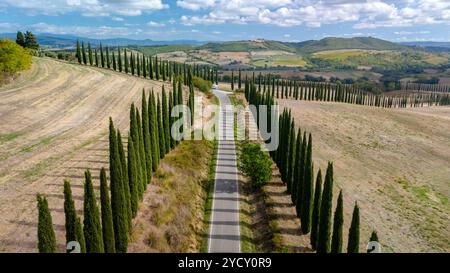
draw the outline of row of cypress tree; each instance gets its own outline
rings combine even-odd
[[[64,202],[66,237],[66,242],[75,241],[80,242],[81,252],[94,253],[102,253],[127,252],[128,239],[132,226],[132,219],[136,216],[139,204],[142,200],[145,191],[152,178],[152,173],[158,168],[160,160],[179,143],[170,135],[170,128],[175,120],[170,115],[170,110],[175,105],[183,104],[182,82],[174,79],[172,91],[167,93],[163,85],[160,97],[152,91],[147,98],[144,89],[142,93],[141,114],[133,102],[130,108],[130,128],[127,140],[127,147],[125,151],[120,130],[116,129],[111,118],[109,124],[109,176],[110,184],[108,188],[106,171],[103,167],[100,172],[100,211],[97,205],[91,174],[89,170],[85,171],[83,225],[77,215],[69,181],[64,181]],[[38,231],[38,248],[40,252],[56,252],[57,248],[51,217],[46,198],[38,195],[39,220]]]
[[[388,108],[404,108],[408,107],[441,106],[450,104],[450,94],[441,91],[431,92],[414,93],[406,92],[395,95],[391,95],[375,94],[357,89],[355,85],[347,84],[338,84],[323,82],[303,81],[299,81],[280,79],[269,74],[263,76],[261,73],[255,78],[254,72],[251,80],[256,85],[258,93],[264,93],[268,92],[274,97],[284,99],[337,102]],[[231,87],[234,91],[234,70],[232,73]],[[241,86],[241,72],[239,69],[238,86]]]
[[[193,65],[183,64],[171,61],[163,60],[161,58],[149,56],[148,57],[143,54],[139,54],[129,50],[118,47],[114,50],[107,46],[103,47],[101,43],[98,48],[93,48],[89,41],[86,47],[84,42],[77,41],[76,50],[76,57],[79,64],[95,66],[114,70],[119,72],[123,72],[129,74],[154,80],[172,81],[172,79],[182,77],[184,85],[189,86],[191,82],[188,80],[190,72],[193,76],[202,78],[209,81],[218,83],[218,71],[217,67],[211,67],[207,65],[201,65],[197,64]]]
[[[332,222],[333,178],[333,164],[329,161],[326,172],[325,181],[322,187],[322,173],[320,168],[314,181],[314,166],[312,158],[312,135],[301,131],[300,127],[296,130],[295,123],[290,110],[285,109],[281,114],[278,121],[279,135],[279,144],[278,149],[270,153],[274,161],[279,168],[282,181],[287,185],[287,192],[291,195],[291,199],[296,208],[296,212],[301,222],[301,230],[304,235],[310,233],[310,240],[312,248],[320,253],[341,253],[343,238],[342,233],[344,217],[343,212],[343,193],[340,191]],[[255,81],[246,79],[244,93],[248,102],[259,109],[258,105],[267,105],[269,109],[276,103],[269,91],[257,92]],[[359,253],[359,206],[355,203],[348,240],[347,253]]]

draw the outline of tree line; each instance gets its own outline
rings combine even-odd
[[[314,166],[312,154],[312,137],[311,133],[302,132],[301,128],[296,129],[295,122],[289,110],[285,109],[278,118],[279,144],[278,149],[269,153],[279,170],[282,181],[286,184],[287,190],[296,209],[296,213],[300,220],[301,224],[300,228],[303,234],[310,234],[311,248],[319,253],[343,253],[343,225],[344,221],[343,202],[343,191],[340,191],[334,213],[332,213],[333,187],[334,178],[333,171],[333,163],[329,162],[326,170],[325,179],[323,180],[321,168],[314,177]],[[269,90],[258,92],[254,81],[245,79],[245,97],[249,103],[256,106],[261,105],[268,105],[269,108],[276,104]],[[350,253],[358,253],[360,238],[360,217],[358,204],[355,202],[350,226],[346,251]],[[375,230],[370,239],[378,241]],[[270,111],[268,111],[266,120],[270,120]]]
[[[117,47],[115,51],[108,46],[99,45],[99,47],[92,47],[89,41],[85,47],[85,43],[77,41],[75,55],[79,64],[101,67],[128,74],[153,80],[171,81],[176,77],[182,77],[184,84],[188,86],[190,82],[188,78],[191,70],[192,77],[198,77],[211,82],[218,83],[218,73],[217,68],[206,65],[201,65],[197,64],[191,65],[184,63],[180,63],[161,59],[156,56],[147,56],[123,48]]]
[[[438,91],[423,93],[404,93],[393,95],[379,94],[375,94],[357,89],[354,85],[348,84],[338,84],[325,82],[305,81],[300,81],[281,79],[269,74],[255,76],[254,72],[250,80],[257,86],[257,92],[262,93],[268,93],[273,97],[280,99],[289,99],[315,101],[337,102],[378,107],[387,108],[399,108],[414,107],[450,105],[450,94],[447,92]],[[243,81],[249,81],[247,76],[243,80],[239,69],[237,79],[237,86],[240,90]],[[235,80],[234,71],[232,71],[231,89],[235,90]]]
[[[39,49],[39,45],[37,41],[36,36],[30,31],[26,31],[24,35],[23,32],[19,31],[18,30],[16,37],[16,43],[21,46],[25,48],[27,48],[35,50]]]
[[[146,91],[142,91],[141,111],[132,103],[130,109],[130,116],[129,131],[125,150],[121,131],[115,127],[112,119],[109,120],[109,187],[105,167],[100,170],[100,209],[97,203],[91,174],[89,170],[85,170],[83,213],[83,222],[77,214],[69,181],[64,181],[64,202],[66,242],[76,241],[80,243],[81,252],[92,253],[103,253],[126,252],[132,227],[132,219],[136,216],[138,208],[153,174],[157,169],[161,160],[173,149],[178,145],[179,141],[171,137],[170,131],[175,119],[170,116],[170,111],[174,105],[182,105],[184,100],[181,80],[174,79],[172,91],[166,92],[165,87],[162,86],[161,96],[151,91],[146,99]],[[47,200],[44,196],[38,195],[38,251],[44,253],[57,252],[57,245],[50,212]],[[185,129],[183,125],[181,132]]]

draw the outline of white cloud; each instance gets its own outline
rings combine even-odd
[[[399,1],[389,0],[331,0],[323,1],[303,0],[254,0],[250,1],[234,0],[183,0],[176,3],[181,6],[179,2],[183,2],[186,8],[196,10],[206,7],[210,7],[211,11],[202,15],[185,15],[181,16],[181,22],[186,25],[203,24],[215,24],[228,22],[241,24],[250,23],[270,24],[287,27],[298,25],[305,25],[312,28],[321,26],[325,24],[331,24],[347,22],[352,23],[355,29],[367,29],[383,27],[402,27],[416,25],[441,24],[450,24],[450,0],[403,0]]]
[[[145,12],[164,9],[170,7],[159,0],[2,0],[5,6],[14,7],[20,9],[25,10],[27,14],[32,15],[42,14],[45,15],[58,15],[76,11],[85,16],[108,16],[112,15],[133,16],[137,16],[141,15]]]
[[[176,2],[177,6],[178,6],[185,9],[194,10],[196,11],[197,10],[208,8],[214,6],[216,1],[214,0],[179,0]]]
[[[116,21],[120,22],[124,21],[124,19],[120,17],[116,17],[114,16],[110,18],[114,21]]]
[[[164,25],[166,24],[153,21],[148,22],[146,25],[152,27],[161,27],[166,26]]]

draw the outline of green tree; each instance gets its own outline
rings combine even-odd
[[[16,37],[16,43],[21,46],[24,47],[25,47],[25,39],[23,33],[20,31],[18,31]]]
[[[138,165],[137,167],[136,153],[134,148],[135,146],[131,135],[129,135],[128,138],[128,158],[127,156],[128,162],[128,180],[129,180],[131,204],[132,216],[135,217],[137,213],[138,206],[138,202],[139,196],[138,198],[139,190],[139,183],[137,171]]]
[[[139,159],[140,159],[139,164],[142,173],[141,177],[142,177],[141,181],[142,187],[141,199],[143,198],[143,194],[145,191],[147,187],[148,182],[147,177],[147,172],[145,154],[144,142],[143,138],[142,125],[140,117],[139,111],[136,111],[136,117],[138,133],[139,140],[138,141],[138,145]]]
[[[119,159],[118,145],[116,137],[116,132],[111,118],[110,117],[109,133],[110,167],[110,177],[111,199],[111,204],[113,219],[116,251],[122,253],[127,251],[128,239],[128,231],[125,196],[123,188],[120,158]]]
[[[297,199],[298,185],[300,169],[301,156],[302,142],[302,138],[301,129],[299,128],[297,133],[295,149],[295,161],[293,167],[294,170],[291,188],[291,199],[294,205],[296,204]]]
[[[319,230],[317,242],[317,253],[330,253],[330,233],[331,227],[332,205],[332,201],[333,179],[333,166],[331,162],[329,162],[327,168],[322,196],[320,211],[319,226]]]
[[[39,213],[38,220],[38,249],[40,253],[53,253],[57,250],[55,234],[53,228],[52,219],[48,205],[47,199],[38,194],[37,197],[38,209]]]
[[[79,241],[80,247],[80,252],[82,253],[86,253],[86,246],[83,229],[80,218],[79,216],[76,217],[75,228],[75,233],[78,243]]]
[[[117,130],[117,139],[119,155],[120,163],[121,163],[122,185],[124,193],[126,210],[125,208],[127,220],[128,227],[132,226],[131,225],[132,220],[131,205],[130,196],[130,192],[127,173],[127,161],[126,161],[124,149],[120,132],[120,130]]]
[[[342,191],[341,189],[338,199],[336,209],[334,214],[333,229],[331,248],[331,253],[340,253],[342,252],[343,232],[343,223],[344,219],[343,210],[343,196]]]
[[[64,204],[65,220],[66,240],[66,244],[72,241],[76,241],[80,243],[81,249],[81,253],[86,251],[84,243],[84,235],[81,239],[79,232],[77,235],[77,220],[79,220],[77,216],[74,201],[72,195],[71,187],[69,181],[65,180],[64,183]],[[83,235],[83,233],[80,234]]]
[[[165,147],[165,135],[163,122],[162,117],[162,104],[158,94],[158,102],[156,114],[157,114],[157,119],[159,136],[159,140],[160,158],[163,159],[166,153]]]
[[[272,175],[272,171],[271,167],[272,163],[268,154],[261,150],[261,146],[255,143],[245,142],[242,147],[242,151],[240,154],[240,163],[239,167],[246,176],[250,177],[251,183],[254,188],[259,188],[263,186],[271,179]]]
[[[83,41],[82,44],[81,49],[83,64],[87,65],[85,64],[87,64],[87,60],[85,46]]]
[[[100,42],[100,52],[101,64],[102,68],[105,68],[105,59],[102,45]]]
[[[92,183],[91,175],[89,169],[85,173],[84,196],[84,218],[83,225],[84,235],[86,243],[86,249],[87,253],[103,253],[104,251],[103,237],[98,207],[97,207],[95,194]]]
[[[359,249],[360,231],[360,223],[359,208],[357,202],[355,202],[350,229],[349,230],[348,241],[347,252],[350,253],[359,253]]]
[[[319,169],[316,180],[314,197],[314,201],[312,214],[311,227],[311,232],[310,239],[311,245],[313,250],[316,250],[317,246],[317,240],[319,228],[320,209],[321,205],[322,193],[322,174],[320,169]]]
[[[110,56],[109,52],[109,48],[107,45],[106,50],[106,65],[109,70],[111,67]]]
[[[152,93],[149,96],[148,106],[149,118],[149,129],[152,146],[151,145],[152,155],[152,167],[153,171],[156,171],[158,167],[159,163],[160,156],[159,145],[159,141],[158,136],[159,138],[157,119],[155,104],[155,99],[154,94],[152,89]]]
[[[370,241],[373,242],[379,242],[378,236],[376,231],[374,230],[373,230],[371,235],[370,237]]]
[[[4,72],[13,74],[19,71],[31,68],[32,61],[32,57],[28,50],[20,46],[14,42],[8,39],[0,39],[0,73]]]
[[[111,207],[108,187],[106,173],[105,169],[102,166],[100,173],[100,189],[101,209],[102,231],[103,237],[104,249],[106,253],[115,253],[115,240],[113,224]]]
[[[35,50],[39,49],[39,45],[35,36],[32,32],[28,31],[26,31],[25,36],[25,47],[28,48]]]
[[[76,56],[79,64],[82,64],[82,58],[80,44],[78,40],[77,39],[76,50]]]
[[[92,67],[93,63],[93,54],[90,42],[88,42],[88,53],[89,63]]]
[[[162,114],[164,130],[165,144],[165,150],[167,154],[169,152],[171,147],[170,146],[171,139],[170,135],[169,118],[170,118],[168,106],[167,96],[165,90],[164,86],[163,84],[162,91]]]
[[[147,101],[144,89],[142,92],[142,102],[141,100],[142,108],[142,126],[144,145],[145,155],[145,159],[147,174],[147,181],[149,182],[151,181],[152,173],[152,146],[150,134],[149,110],[148,108]]]
[[[312,150],[312,137],[310,133],[309,135],[308,146],[307,151],[304,177],[302,194],[303,194],[302,200],[302,204],[301,209],[302,207],[301,220],[301,228],[303,233],[306,234],[310,232],[311,228],[311,222],[313,203],[313,181],[314,177],[313,173]]]

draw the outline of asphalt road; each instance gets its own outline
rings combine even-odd
[[[234,139],[234,116],[227,93],[223,91],[215,90],[212,92],[218,97],[220,102],[219,127],[219,138],[213,199],[209,233],[208,252],[232,253],[236,253],[240,252],[240,237],[239,214],[239,200],[237,166],[236,153]],[[225,108],[228,104],[229,109]]]

